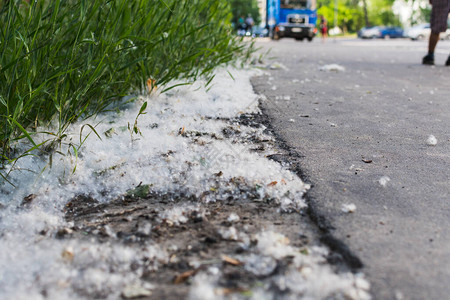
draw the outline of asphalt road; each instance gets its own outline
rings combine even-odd
[[[334,228],[332,234],[347,245],[364,263],[362,270],[371,282],[374,299],[450,299],[450,67],[443,66],[450,51],[450,41],[439,42],[435,67],[421,66],[421,58],[426,52],[426,41],[392,40],[329,40],[325,43],[316,40],[311,43],[286,39],[278,42],[261,41],[256,44],[264,50],[272,49],[269,55],[273,68],[267,76],[254,78],[253,83],[256,91],[267,96],[262,106],[278,135],[296,152],[302,156],[300,163],[306,178],[313,185],[309,196],[315,208]],[[345,71],[321,71],[320,67],[338,63]],[[356,212],[348,213],[341,210],[343,204],[356,204]],[[438,141],[434,147],[427,144],[428,135],[434,135]]]

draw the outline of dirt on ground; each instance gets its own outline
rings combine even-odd
[[[272,279],[285,273],[292,262],[290,256],[276,261],[276,266],[266,272],[259,274],[249,271],[239,259],[241,255],[253,253],[258,241],[252,238],[263,230],[271,230],[282,233],[288,240],[290,245],[301,249],[308,246],[319,245],[320,231],[305,211],[282,213],[278,203],[268,200],[260,200],[256,195],[252,196],[252,190],[239,182],[239,178],[235,178],[235,187],[247,196],[245,200],[231,196],[225,200],[207,203],[201,198],[180,194],[158,194],[146,191],[142,194],[139,186],[135,191],[108,203],[102,203],[87,195],[79,195],[67,204],[65,212],[66,220],[74,225],[70,228],[61,228],[56,236],[61,239],[92,240],[102,243],[112,243],[141,246],[147,244],[157,244],[168,251],[169,260],[158,266],[157,270],[150,268],[143,273],[142,279],[154,285],[150,296],[141,295],[143,299],[184,299],[188,297],[193,277],[200,272],[213,265],[219,268],[221,273],[217,288],[220,295],[241,298],[251,297],[251,290],[258,286],[269,285]],[[248,126],[260,126],[264,119],[264,115],[247,115],[231,122],[238,122]],[[178,207],[185,208],[179,222],[160,216]],[[255,151],[264,150],[266,141],[253,140]],[[287,291],[281,291],[274,283],[270,292],[281,295]],[[251,238],[249,243],[242,243],[240,232]],[[103,295],[82,295],[101,299]],[[332,252],[328,258],[331,262],[336,254]],[[232,130],[226,134],[233,135]]]
[[[279,214],[277,205],[268,202],[240,201],[233,200],[202,204],[201,209],[192,211],[186,215],[186,221],[178,225],[168,220],[160,219],[161,212],[182,205],[197,205],[195,199],[189,198],[153,195],[143,198],[125,197],[107,204],[99,204],[92,198],[81,196],[74,199],[68,204],[66,215],[68,221],[74,221],[73,233],[65,234],[64,229],[59,233],[62,238],[89,239],[93,237],[101,242],[108,242],[140,245],[147,243],[156,243],[171,250],[169,262],[158,269],[144,274],[144,278],[156,286],[149,299],[181,299],[187,295],[190,283],[189,278],[206,266],[213,264],[220,264],[223,275],[219,283],[224,293],[245,293],[268,277],[282,273],[288,261],[279,261],[273,273],[262,276],[256,276],[245,269],[235,256],[251,250],[252,245],[247,249],[237,240],[224,238],[220,233],[223,229],[235,228],[237,232],[244,232],[250,236],[264,229],[273,229],[284,234],[293,246],[302,247],[310,244],[315,234],[306,217],[301,214]],[[238,213],[240,220],[230,221],[229,216]],[[199,267],[194,268],[191,262],[202,262]],[[152,229],[146,232],[145,227]]]

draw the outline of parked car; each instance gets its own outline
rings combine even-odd
[[[401,38],[404,36],[404,32],[402,28],[401,27],[389,26],[387,27],[382,27],[380,30],[380,38]]]
[[[405,35],[407,37],[413,40],[420,40],[428,38],[431,32],[430,24],[428,23],[423,23],[425,24],[420,24],[412,27],[406,30]]]
[[[379,38],[381,35],[381,31],[379,26],[374,26],[370,27],[365,27],[360,30],[359,30],[357,34],[359,38]]]
[[[375,26],[371,27],[365,27],[358,31],[358,37],[363,38],[400,38],[404,36],[404,33],[402,28],[393,26]]]
[[[450,28],[449,28],[445,31],[447,32],[441,33],[440,38],[443,40],[450,40]]]

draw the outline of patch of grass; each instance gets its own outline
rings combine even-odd
[[[38,126],[49,126],[51,122],[57,125],[53,134],[54,140],[61,139],[70,123],[103,111],[110,104],[126,95],[146,91],[146,82],[150,77],[153,86],[164,86],[172,80],[182,78],[192,82],[201,77],[211,77],[212,72],[217,66],[249,57],[253,50],[241,41],[235,39],[231,33],[229,8],[226,0],[58,0],[16,1],[0,1],[0,144],[3,158],[10,162],[12,157],[17,157],[11,146],[15,140],[27,138],[35,148],[44,149],[41,145],[36,145],[32,139]]]
[[[333,38],[357,38],[357,34],[355,33],[343,33],[335,35],[331,35],[328,37]]]

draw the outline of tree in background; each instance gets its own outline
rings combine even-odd
[[[395,0],[337,0],[338,11],[337,18],[337,25],[344,33],[355,32],[365,26],[380,25],[389,25],[396,26],[400,25],[400,20],[392,11],[392,6]],[[334,18],[335,0],[317,0],[318,14],[320,15],[324,15],[328,22],[334,26]]]
[[[417,18],[418,20],[422,20],[428,23],[430,22],[431,14],[431,8],[429,7],[421,8],[423,7],[419,8],[418,16]],[[418,22],[417,22],[415,23],[420,23]]]
[[[259,24],[261,21],[261,17],[259,11],[258,4],[257,0],[229,0],[232,12],[232,20],[233,24],[237,24],[239,23],[239,19],[240,17],[244,17],[244,19],[250,14],[254,20],[255,24]]]
[[[400,26],[400,21],[397,15],[396,17],[392,11],[392,7],[395,1],[396,0],[370,0],[369,5],[369,22],[374,25],[381,25]]]
[[[428,0],[395,0],[393,6],[393,11],[399,14],[401,22],[404,26],[409,26],[423,23],[428,22],[429,24],[431,12],[431,7]]]
[[[370,26],[369,18],[368,17],[367,0],[362,0],[362,4],[364,16],[365,26],[368,27]]]
[[[364,26],[364,17],[363,10],[358,4],[360,0],[338,0],[337,3],[338,10],[337,19],[337,25],[344,33],[353,32]],[[334,18],[335,0],[318,0],[317,2],[318,11],[318,15],[323,15],[327,20],[330,27],[334,27]]]

